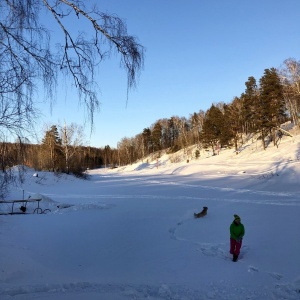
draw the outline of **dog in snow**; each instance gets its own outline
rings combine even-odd
[[[204,206],[202,211],[198,213],[194,213],[194,217],[196,218],[205,217],[203,216],[207,215],[207,213],[208,207]]]

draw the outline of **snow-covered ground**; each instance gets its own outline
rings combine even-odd
[[[32,169],[27,171],[24,184],[9,195],[9,199],[19,199],[31,197],[42,197],[41,207],[51,209],[45,214],[29,214],[35,207],[29,203],[26,215],[0,215],[0,300],[35,300],[94,300],[102,299],[115,300],[138,299],[158,300],[173,299],[228,299],[232,300],[251,299],[300,299],[300,136],[293,138],[285,137],[277,148],[271,145],[266,151],[260,150],[259,143],[249,144],[237,155],[231,149],[221,151],[219,155],[188,162],[170,163],[167,155],[160,158],[157,166],[156,161],[136,164],[125,168],[90,170],[90,180],[82,180],[65,175],[58,177],[46,172],[39,172],[36,178]],[[233,219],[233,214],[239,214],[246,229],[240,260],[234,264],[229,253],[229,227]],[[201,211],[203,206],[208,206],[208,216],[195,220],[192,213]],[[1,204],[2,211],[9,211],[9,205]]]

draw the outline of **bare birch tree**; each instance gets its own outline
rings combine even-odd
[[[288,110],[291,118],[295,125],[300,126],[299,115],[300,117],[300,62],[290,58],[284,61],[284,66],[279,72],[280,77],[283,85],[283,94],[286,104]]]
[[[144,48],[138,42],[136,37],[128,35],[125,22],[117,16],[101,12],[96,6],[88,7],[90,1],[70,0],[2,0],[0,4],[0,100],[5,109],[9,100],[13,109],[16,104],[18,111],[17,117],[22,119],[22,124],[31,120],[35,111],[33,96],[40,82],[43,83],[46,97],[53,103],[58,74],[63,74],[67,78],[71,78],[79,94],[79,102],[85,105],[92,125],[94,113],[100,104],[97,92],[98,85],[95,79],[95,71],[100,62],[114,52],[119,54],[121,67],[125,69],[127,76],[127,84],[128,90],[136,85],[139,73],[143,66],[144,54]],[[59,27],[56,36],[61,42],[54,47],[51,43],[51,29]],[[90,27],[86,31],[73,35],[74,28],[81,28],[83,23]],[[48,27],[43,25],[41,15],[49,18]],[[72,28],[68,25],[67,20],[72,20]],[[11,116],[8,109],[7,117]],[[4,116],[4,126],[7,124]]]
[[[84,136],[83,131],[83,127],[79,125],[73,123],[70,125],[66,125],[66,122],[64,125],[59,127],[59,133],[62,145],[61,148],[64,157],[66,172],[68,175],[71,170],[71,161],[73,157],[74,157],[78,150],[82,145]]]

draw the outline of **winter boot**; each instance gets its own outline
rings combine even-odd
[[[233,262],[237,262],[238,258],[238,256],[234,254],[233,257]]]

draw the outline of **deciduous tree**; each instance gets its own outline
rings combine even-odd
[[[46,97],[53,100],[57,83],[58,74],[62,74],[71,79],[78,91],[80,102],[84,104],[93,125],[93,116],[99,104],[98,89],[98,83],[95,77],[95,70],[101,61],[115,51],[120,57],[120,64],[125,70],[127,74],[127,84],[128,90],[136,85],[139,73],[143,66],[144,54],[144,48],[139,43],[136,37],[128,34],[125,22],[115,15],[100,11],[96,6],[88,7],[89,1],[71,0],[2,0],[0,4],[0,99],[5,106],[0,108],[0,117],[4,110],[14,112],[17,107],[17,117],[23,116],[28,121],[34,117],[35,108],[33,95],[39,83],[43,83]],[[83,28],[82,23],[87,26],[86,32],[79,32],[74,34],[74,28]],[[55,32],[56,48],[52,43],[52,32]],[[45,16],[48,20],[48,27],[43,24]],[[0,125],[8,126],[7,121]]]
[[[300,62],[294,59],[290,58],[284,61],[284,66],[279,70],[279,74],[283,87],[283,96],[291,119],[296,126],[300,127],[300,123],[299,119],[300,115]]]
[[[65,165],[65,170],[68,175],[70,171],[78,170],[78,165],[74,162],[72,165],[72,160],[75,156],[83,142],[84,135],[83,132],[83,127],[73,123],[69,125],[68,126],[66,123],[62,126],[60,126],[59,131],[60,138],[61,144],[61,150],[64,157]]]

